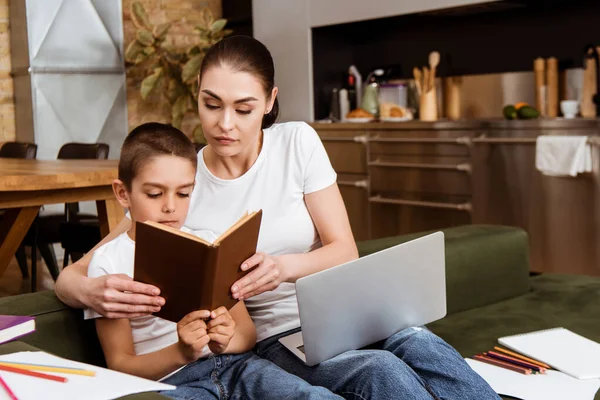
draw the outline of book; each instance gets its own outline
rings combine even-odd
[[[165,298],[165,304],[155,316],[175,322],[194,310],[213,310],[221,306],[231,309],[238,301],[231,296],[230,289],[234,282],[243,277],[248,271],[242,271],[240,267],[245,260],[255,254],[256,250],[262,217],[262,209],[243,216],[212,243],[190,233],[154,222],[136,222],[136,242],[134,268],[134,280],[154,285],[161,290],[161,296]]]
[[[26,335],[35,331],[35,320],[33,316],[0,315],[0,343],[4,343]]]
[[[540,361],[566,374],[579,379],[589,379],[600,378],[600,344],[562,327],[549,329],[499,338],[498,342],[508,348],[529,357]]]

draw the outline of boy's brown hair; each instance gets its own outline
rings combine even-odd
[[[197,169],[197,153],[194,145],[186,135],[178,129],[170,125],[154,122],[141,124],[132,130],[125,140],[122,146],[118,169],[118,176],[125,186],[127,190],[131,190],[132,181],[133,181],[143,166],[156,156],[166,155],[170,155],[183,158],[191,162],[194,168]]]

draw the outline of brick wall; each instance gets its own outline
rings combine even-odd
[[[195,42],[197,36],[193,31],[193,27],[200,23],[201,11],[206,7],[210,8],[216,19],[222,15],[221,0],[141,0],[149,16],[151,23],[156,24],[168,22],[174,22],[169,34],[174,45],[186,47]],[[130,69],[127,74],[127,97],[129,126],[130,130],[141,123],[150,121],[169,122],[170,108],[161,98],[158,92],[145,101],[141,100],[139,93],[140,76]],[[135,29],[130,16],[130,6],[133,0],[123,0],[125,49],[135,35]],[[182,130],[190,136],[194,127],[198,122],[197,117],[189,116],[183,121]]]
[[[15,140],[15,119],[14,100],[13,83],[10,74],[11,66],[10,47],[9,24],[9,0],[0,0],[0,142]]]

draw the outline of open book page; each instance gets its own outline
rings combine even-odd
[[[558,371],[550,370],[545,374],[538,374],[526,375],[471,359],[465,359],[470,367],[476,372],[499,394],[527,400],[593,400],[596,393],[600,387],[600,379],[580,380]]]
[[[235,223],[222,234],[214,241],[214,244],[217,245],[220,243],[233,232],[246,222],[248,220],[254,216],[257,212],[250,212],[252,213],[245,212],[243,216]]]
[[[0,361],[9,362],[31,363],[41,365],[76,368],[95,371],[95,376],[90,376],[50,372],[44,373],[65,377],[68,381],[63,383],[15,373],[0,371],[0,375],[5,381],[18,399],[29,399],[62,400],[77,399],[95,400],[116,398],[136,393],[164,390],[173,390],[176,386],[169,385],[107,369],[54,356],[44,352],[31,352],[25,351],[0,356]]]
[[[207,235],[198,235],[194,232],[183,229],[179,229],[175,228],[152,221],[145,221],[144,223],[159,229],[170,232],[177,235],[203,243],[208,246],[212,246],[212,242],[203,238]]]

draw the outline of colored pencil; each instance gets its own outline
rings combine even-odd
[[[526,357],[522,355],[502,348],[495,346],[494,349],[495,350],[506,354],[529,362],[537,365],[544,368],[548,369],[552,369],[552,367],[542,362]]]
[[[41,373],[33,371],[26,370],[21,368],[17,368],[8,366],[0,365],[0,370],[26,375],[39,378],[51,380],[61,382],[63,383],[67,381],[67,378],[59,376]]]
[[[47,365],[40,365],[27,363],[7,362],[0,361],[0,365],[13,367],[28,370],[38,371],[53,372],[71,374],[81,375],[88,376],[95,376],[96,372],[94,371],[74,368],[64,367],[51,366]]]
[[[18,400],[18,399],[7,384],[6,383],[2,377],[0,375],[0,384],[4,389],[5,391],[9,396],[11,400]]]
[[[473,358],[480,361],[493,365],[503,368],[507,369],[524,374],[529,375],[532,373],[531,369],[524,368],[495,359],[486,356],[480,355],[475,355]]]
[[[544,374],[546,373],[546,369],[535,364],[522,360],[503,354],[492,351],[489,351],[483,354],[493,358],[498,359],[502,361],[518,365],[527,368],[529,368],[540,373]]]

